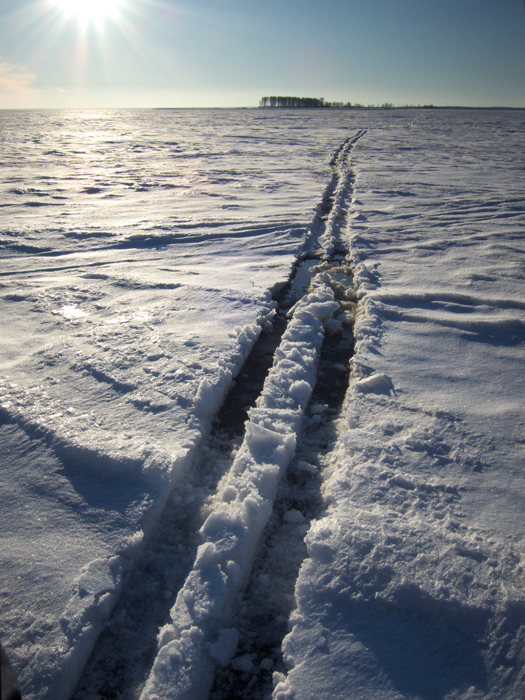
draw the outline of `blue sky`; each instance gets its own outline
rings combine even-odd
[[[525,107],[525,13],[523,0],[263,0],[86,0],[48,0],[0,0],[0,107],[201,107],[256,106],[261,96],[274,94],[323,97],[332,100],[377,104],[381,103]]]

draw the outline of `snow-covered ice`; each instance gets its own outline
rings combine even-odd
[[[142,698],[232,698],[232,682],[244,697],[269,698],[273,672],[275,700],[290,698],[518,698],[524,693],[525,581],[521,563],[525,520],[523,368],[525,329],[523,222],[524,117],[522,111],[379,111],[162,110],[118,112],[3,112],[0,217],[2,243],[0,364],[1,368],[1,636],[28,699],[70,698],[102,630],[115,629],[125,638],[126,603],[111,615],[139,558],[147,553],[166,574],[164,586],[145,589],[171,612],[158,632],[158,655],[151,662]],[[206,442],[214,419],[257,339],[277,319],[274,295],[285,284],[296,256],[309,256],[312,287],[279,314],[289,318],[261,392],[248,413],[244,437],[219,469],[219,453]],[[154,542],[165,510],[176,514],[182,539],[169,553]],[[283,639],[254,634],[254,600]],[[352,325],[356,347],[352,361],[337,361],[337,344]],[[329,396],[333,384],[344,388],[350,368],[350,383],[340,410]],[[328,361],[320,358],[326,342],[336,348]],[[295,567],[275,565],[286,550]],[[92,697],[82,685],[75,698]]]

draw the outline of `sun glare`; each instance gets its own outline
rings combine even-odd
[[[123,3],[123,0],[59,0],[59,4],[62,10],[68,14],[77,16],[79,19],[86,20],[98,21],[108,17],[114,16]]]

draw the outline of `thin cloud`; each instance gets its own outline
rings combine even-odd
[[[0,59],[0,90],[16,93],[26,92],[31,86],[36,77],[36,76],[28,72],[25,68]]]

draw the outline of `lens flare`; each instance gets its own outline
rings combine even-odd
[[[111,17],[115,15],[123,4],[123,0],[60,0],[59,5],[62,10],[69,15],[73,15],[83,20],[99,21],[107,17]]]

